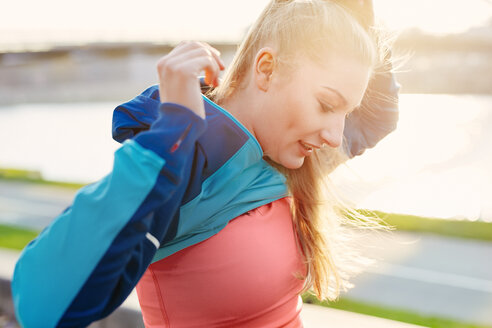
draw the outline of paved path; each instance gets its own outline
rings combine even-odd
[[[485,325],[492,326],[492,242],[453,238],[428,234],[420,234],[405,232],[399,232],[390,237],[384,233],[380,238],[373,235],[365,239],[366,253],[382,261],[354,279],[355,288],[346,293],[348,297],[365,302],[409,310],[423,315],[436,316]]]
[[[0,180],[0,223],[9,223],[33,228],[40,229],[47,225],[50,221],[64,210],[70,204],[77,190],[73,189],[44,185],[21,182]]]

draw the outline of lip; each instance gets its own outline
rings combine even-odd
[[[322,147],[314,145],[303,141],[300,141],[303,143],[311,147],[312,148],[319,149]]]
[[[304,156],[310,156],[312,154],[313,150],[314,149],[308,150],[302,145],[301,141],[299,141],[298,144],[299,144],[299,148],[301,152]],[[306,143],[308,145],[312,147],[311,145]]]

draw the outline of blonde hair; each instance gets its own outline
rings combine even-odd
[[[355,252],[356,247],[350,248],[349,241],[355,240],[348,226],[374,229],[383,228],[378,219],[363,216],[338,199],[328,176],[337,166],[347,160],[347,156],[339,148],[333,149],[328,147],[318,151],[306,158],[301,168],[293,170],[287,169],[267,159],[269,163],[287,177],[287,184],[292,197],[291,208],[295,229],[300,241],[299,249],[302,253],[307,267],[307,276],[295,275],[300,279],[306,279],[302,292],[313,291],[319,300],[334,300],[339,296],[341,289],[345,290],[354,286],[349,281],[350,276],[358,272],[369,262]],[[338,4],[325,0],[277,0],[269,3],[249,30],[245,38],[239,47],[219,86],[205,95],[219,104],[239,91],[247,81],[248,75],[258,50],[267,44],[277,50],[279,67],[294,69],[297,58],[308,58],[321,64],[328,59],[321,56],[329,51],[346,56],[351,56],[372,68],[378,63],[378,50],[374,40],[352,16]]]

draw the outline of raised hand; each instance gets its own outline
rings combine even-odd
[[[202,71],[205,71],[205,82],[214,87],[218,86],[219,80],[219,72],[225,68],[224,62],[220,59],[220,52],[205,42],[191,41],[185,41],[180,43],[168,54],[159,59],[157,63],[157,68],[159,79],[159,91],[161,102],[173,102],[185,106],[201,117],[205,119],[205,112],[198,77]]]

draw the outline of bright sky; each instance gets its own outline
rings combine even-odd
[[[56,0],[16,0],[3,4],[0,14],[0,48],[7,44],[82,41],[162,41],[190,39],[239,41],[249,24],[253,22],[267,2],[266,0],[233,1],[229,0],[183,0],[179,1],[153,0],[126,1],[118,0],[90,0],[78,1]],[[452,33],[461,32],[470,27],[483,24],[492,17],[492,0],[374,0],[377,15],[392,29],[402,29],[410,27],[418,27],[427,32],[434,33]]]

